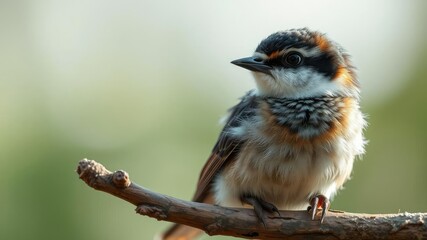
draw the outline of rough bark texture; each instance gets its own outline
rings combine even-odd
[[[306,211],[280,211],[281,216],[273,215],[267,220],[265,227],[258,221],[252,209],[229,208],[201,203],[185,201],[150,191],[131,182],[127,173],[121,170],[112,173],[102,165],[92,160],[83,159],[79,163],[77,170],[79,177],[94,189],[106,192],[129,202],[137,206],[136,211],[141,214],[161,220],[183,224],[201,229],[210,235],[224,235],[252,239],[427,239],[427,213],[376,214],[360,214],[337,211],[329,211],[323,223],[312,221]]]

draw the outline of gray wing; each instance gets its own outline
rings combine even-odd
[[[205,164],[201,172],[194,197],[193,196],[193,201],[199,202],[203,202],[204,200],[210,192],[212,182],[216,175],[225,166],[236,159],[236,157],[244,141],[230,135],[228,130],[233,127],[237,127],[241,124],[242,120],[250,118],[254,116],[257,108],[258,103],[256,95],[251,91],[244,96],[239,104],[230,109],[231,114],[228,119],[221,133],[217,142],[212,151],[212,153]]]

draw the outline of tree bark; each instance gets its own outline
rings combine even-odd
[[[109,171],[102,165],[92,160],[83,159],[79,163],[77,170],[78,176],[91,187],[97,190],[104,191],[131,203],[137,206],[136,211],[140,214],[165,221],[188,225],[202,230],[211,235],[222,235],[253,239],[427,239],[427,213],[376,214],[363,214],[338,211],[329,211],[322,224],[318,221],[312,221],[307,211],[280,211],[280,216],[272,214],[265,221],[265,226],[259,222],[252,209],[236,208],[230,208],[195,202],[185,201],[151,191],[131,182],[128,175],[125,171],[120,170],[113,173]]]

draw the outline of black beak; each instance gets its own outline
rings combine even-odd
[[[268,65],[261,59],[257,57],[245,57],[247,58],[243,58],[232,61],[231,63],[236,65],[247,69],[252,71],[259,72],[260,72],[271,75],[270,69],[271,71],[272,67]]]

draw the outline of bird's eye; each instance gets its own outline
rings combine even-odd
[[[292,52],[288,54],[287,54],[285,58],[285,62],[289,65],[294,67],[300,65],[302,62],[303,58],[301,54],[300,53]]]

